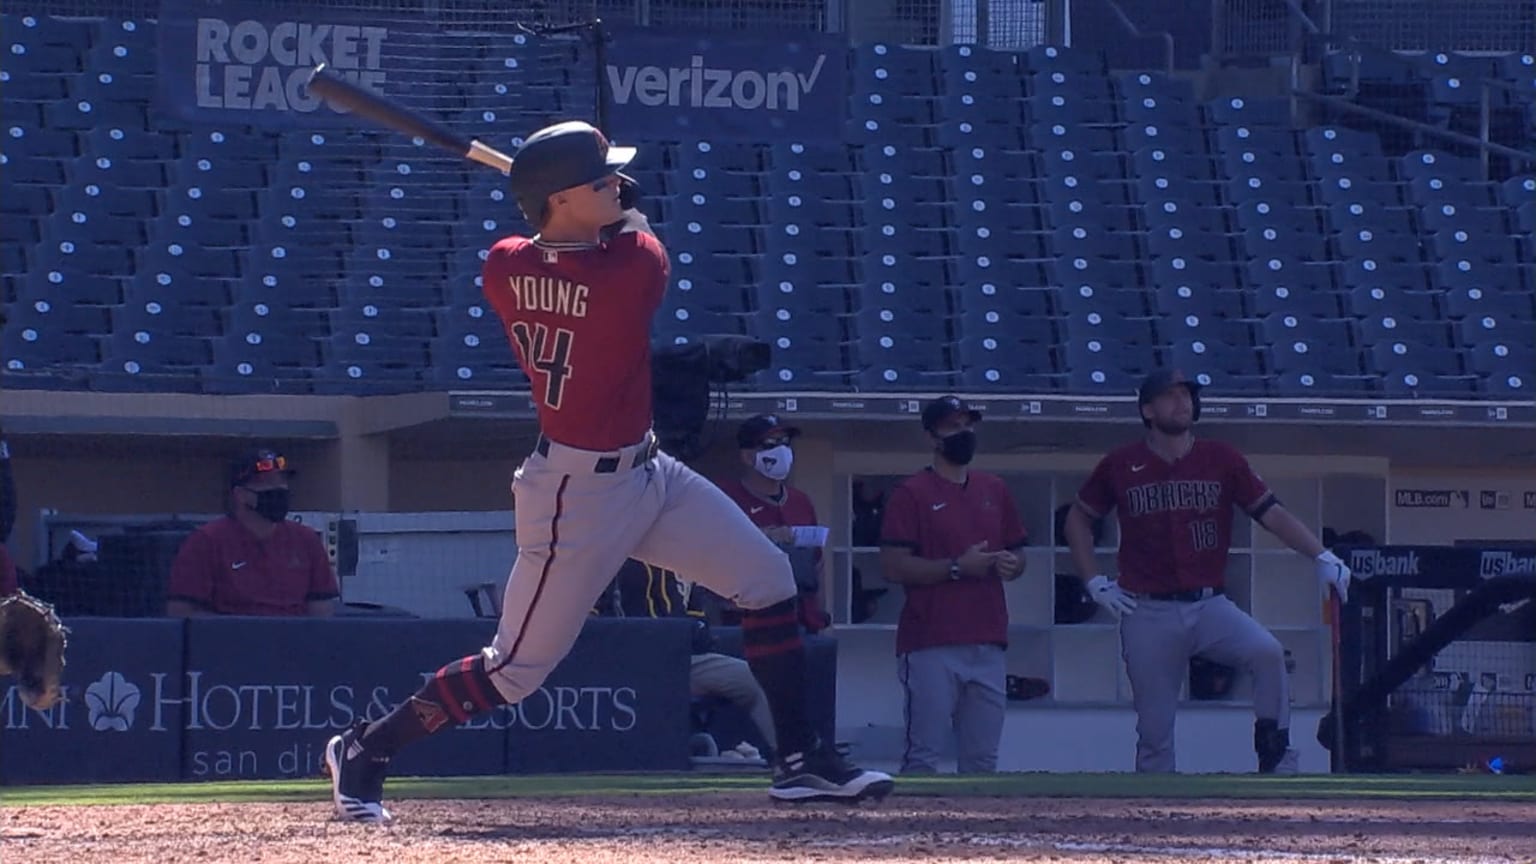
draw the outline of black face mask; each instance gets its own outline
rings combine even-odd
[[[974,456],[977,444],[977,435],[973,429],[965,429],[939,439],[937,449],[944,459],[954,465],[963,466],[968,464]]]
[[[283,488],[256,490],[251,490],[256,496],[256,502],[251,509],[260,516],[270,522],[276,523],[284,520],[288,514],[290,505],[290,490]]]

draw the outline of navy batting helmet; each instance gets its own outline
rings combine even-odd
[[[528,222],[535,227],[542,225],[549,196],[562,190],[594,182],[614,174],[629,180],[619,171],[635,158],[637,151],[634,147],[612,146],[600,130],[583,121],[567,121],[546,127],[529,136],[515,154],[509,176],[511,192]]]
[[[1154,400],[1164,392],[1175,386],[1184,386],[1189,392],[1193,404],[1192,421],[1198,421],[1201,413],[1200,395],[1201,385],[1197,382],[1186,379],[1181,371],[1176,369],[1159,369],[1151,372],[1143,380],[1138,390],[1138,409]],[[1142,418],[1144,426],[1151,427],[1151,422],[1143,414]]]

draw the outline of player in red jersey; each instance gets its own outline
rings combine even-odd
[[[1064,526],[1075,568],[1095,600],[1119,618],[1123,654],[1138,720],[1137,772],[1175,771],[1174,729],[1177,703],[1191,655],[1251,671],[1255,721],[1254,742],[1260,773],[1295,772],[1295,752],[1289,749],[1289,692],[1283,650],[1276,638],[1225,596],[1224,579],[1236,507],[1296,551],[1314,560],[1319,581],[1346,600],[1351,574],[1348,568],[1283,506],[1236,448],[1223,442],[1194,438],[1191,425],[1199,418],[1199,386],[1172,369],[1150,373],[1140,386],[1138,401],[1147,436],[1106,454],[1083,486]],[[1105,516],[1117,509],[1121,535],[1116,582],[1099,573],[1093,550],[1091,521]]]
[[[670,278],[667,253],[640,213],[621,204],[627,179],[619,171],[635,156],[635,148],[611,146],[600,131],[584,122],[567,122],[540,129],[519,148],[509,177],[513,194],[537,236],[506,238],[493,246],[483,268],[483,291],[502,321],[520,365],[532,384],[541,433],[533,450],[513,475],[518,554],[506,586],[498,632],[484,650],[450,663],[387,716],[330,738],[325,753],[338,815],[355,821],[384,822],[391,818],[381,801],[388,760],[412,742],[534,692],[575,643],[594,603],[627,559],[633,557],[697,582],[743,609],[744,654],[769,700],[781,756],[769,795],[784,801],[853,800],[886,795],[894,785],[888,775],[852,767],[830,741],[819,741],[806,717],[804,651],[795,611],[796,588],[787,558],[718,487],[659,449],[652,428],[650,326]]]

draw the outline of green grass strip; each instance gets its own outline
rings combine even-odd
[[[1247,775],[1174,775],[1022,773],[969,777],[919,777],[898,779],[896,797],[1082,797],[1086,798],[1339,800],[1344,799],[1446,799],[1536,802],[1536,776],[1438,775],[1311,775],[1291,777],[1263,777]],[[600,796],[654,796],[727,792],[766,792],[767,775],[677,774],[591,775],[583,774],[437,778],[392,777],[387,788],[388,799],[498,799]],[[93,805],[171,803],[298,802],[329,800],[329,784],[321,778],[298,780],[52,786],[0,787],[0,806]]]

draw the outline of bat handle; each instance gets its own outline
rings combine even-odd
[[[470,142],[467,158],[498,170],[504,174],[509,174],[512,163],[512,159],[505,154],[483,144],[476,139]]]

